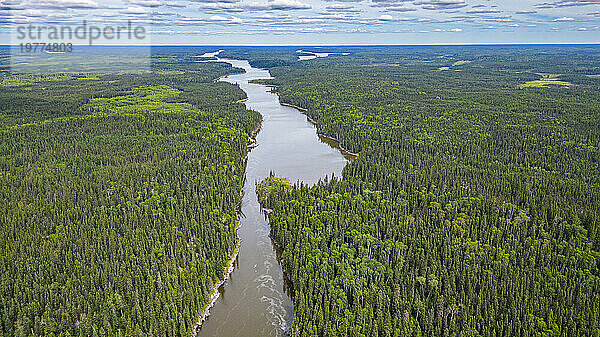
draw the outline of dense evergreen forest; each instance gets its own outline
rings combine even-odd
[[[263,205],[271,210],[269,217],[274,240],[281,244],[283,264],[293,284],[295,312],[291,333],[295,336],[600,336],[600,232],[600,49],[596,46],[472,46],[468,47],[421,47],[335,48],[318,50],[351,52],[297,63],[278,49],[265,54],[257,49],[226,51],[225,55],[249,58],[254,64],[269,66],[282,101],[308,109],[307,115],[317,122],[319,132],[340,140],[342,146],[360,155],[344,168],[343,179],[327,179],[314,187],[294,186],[278,179],[268,179],[258,187]]]
[[[236,102],[246,97],[244,92],[231,84],[213,82],[218,76],[237,71],[226,64],[195,63],[192,56],[205,52],[200,50],[161,49],[152,56],[152,72],[139,74],[111,73],[11,75],[4,71],[0,77],[0,336],[189,336],[209,298],[212,288],[220,279],[236,246],[237,206],[240,202],[249,134],[258,126],[260,116]],[[93,60],[101,68],[110,68],[112,62],[98,57]]]
[[[360,155],[345,167],[342,178],[327,178],[315,186],[292,185],[285,179],[269,178],[257,187],[262,205],[268,209],[273,239],[281,246],[281,257],[294,291],[294,319],[290,332],[294,336],[600,336],[600,49],[596,46],[473,46],[397,47],[310,47],[226,48],[222,56],[249,60],[254,66],[269,68],[282,102],[305,108],[320,133],[339,139],[343,147]],[[111,59],[102,59],[102,51],[86,61],[87,73],[8,74],[6,50],[0,51],[0,336],[189,336],[236,247],[237,213],[250,134],[261,118],[238,102],[246,97],[239,88],[213,79],[238,70],[221,63],[196,63],[194,57],[214,48],[165,47],[152,49],[151,73],[110,72]],[[296,49],[339,53],[301,62]]]

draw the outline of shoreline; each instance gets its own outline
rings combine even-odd
[[[258,146],[259,146],[259,144],[256,139],[256,136],[260,131],[262,127],[262,121],[263,123],[262,114],[261,117],[257,127],[252,131],[251,131],[249,139],[249,143],[247,146],[248,152],[252,149]],[[246,153],[246,159],[247,157],[248,153],[247,155]]]
[[[318,136],[327,139],[336,143],[336,146],[340,151],[343,155],[347,156],[352,157],[351,161],[359,157],[359,154],[348,151],[348,150],[341,146],[339,140],[333,137],[328,136],[320,133],[317,133]]]
[[[282,102],[280,100],[280,105],[281,105],[289,107],[294,108],[304,113],[304,112],[308,112],[308,110],[304,108],[299,107],[288,103]],[[317,123],[313,121],[315,124]]]
[[[219,288],[229,279],[235,268],[234,264],[239,254],[240,244],[239,236],[237,231],[240,226],[240,222],[239,213],[241,213],[241,205],[242,201],[240,198],[240,204],[238,216],[238,223],[235,229],[236,235],[238,239],[237,243],[228,262],[228,266],[222,279],[218,283],[214,285],[210,293],[209,300],[208,302],[200,312],[199,316],[193,329],[193,336],[197,337],[201,329],[202,325],[210,315],[210,310],[214,305],[220,296]],[[253,138],[261,131],[263,118],[261,114],[258,126],[250,133]],[[259,144],[255,141],[247,146],[247,152],[244,161],[247,160],[248,152]],[[240,74],[239,71],[221,76],[215,80],[215,83],[228,76],[233,75]],[[244,185],[246,182],[246,162],[244,164]],[[249,98],[244,98],[233,103],[244,103]],[[244,190],[242,186],[241,194],[243,199]],[[234,68],[238,70],[242,68]],[[245,69],[243,73],[246,73]]]
[[[219,289],[226,283],[235,269],[234,264],[239,255],[240,245],[240,239],[237,231],[240,226],[239,217],[238,218],[238,225],[236,228],[236,235],[238,235],[238,241],[234,250],[229,260],[228,266],[223,277],[218,283],[213,286],[208,302],[200,312],[193,330],[193,336],[197,337],[200,333],[203,324],[210,315],[210,310],[215,304],[220,295]],[[319,139],[334,148],[338,149],[349,162],[359,156],[341,147],[338,140],[332,137],[326,136],[321,134],[316,130],[317,135]],[[250,133],[252,142],[247,146],[247,153],[245,159],[246,161],[249,152],[255,147],[259,145],[254,137],[261,131],[263,119],[262,114],[257,127]],[[277,94],[279,105],[293,108],[305,115],[312,124],[316,126],[316,122],[305,113],[309,110],[281,101]],[[283,264],[283,260],[279,260],[284,276],[284,282],[289,282],[289,290],[294,292],[293,282]],[[231,75],[243,74],[247,72],[245,69],[233,67],[235,69],[240,69],[244,72],[232,72],[225,75],[221,76],[214,81],[217,82]],[[248,81],[248,83],[263,85],[274,89],[270,92],[275,92],[276,86],[263,83],[259,83],[266,80],[256,80]],[[281,244],[278,242],[269,234],[271,241],[276,252],[282,249]],[[269,222],[268,209],[264,209],[261,204],[261,210]],[[229,63],[224,60],[217,58],[217,60],[204,61],[207,62],[218,62]],[[248,98],[239,100],[233,103],[244,103]],[[246,167],[244,170],[244,185],[246,181]],[[327,139],[329,142],[322,140]]]
[[[325,138],[332,141],[336,143],[336,148],[338,148],[343,155],[352,157],[352,161],[353,160],[359,157],[359,153],[354,153],[348,150],[341,146],[340,141],[336,138],[320,133],[319,133],[317,129],[317,135],[320,137]],[[304,114],[311,123],[316,126],[319,124],[313,119],[307,115],[308,109],[303,108],[295,105],[283,102],[280,102],[281,105],[297,109]]]
[[[197,337],[202,325],[210,315],[210,309],[215,305],[216,301],[220,296],[219,288],[227,281],[234,270],[235,269],[234,264],[238,256],[239,252],[239,240],[228,262],[228,268],[222,280],[221,280],[215,285],[210,293],[209,301],[205,307],[201,312],[200,317],[194,327],[193,332],[193,336]],[[236,234],[239,227],[239,222],[236,228]]]
[[[238,241],[234,250],[228,262],[228,267],[222,279],[216,284],[214,286],[210,293],[209,300],[205,307],[203,308],[195,325],[193,331],[193,336],[197,337],[202,325],[210,315],[210,310],[214,305],[220,296],[219,288],[228,280],[235,269],[234,264],[239,254],[240,245],[239,238],[237,231],[240,227],[239,216],[241,213],[241,198],[240,203],[238,211],[238,224],[235,229]],[[261,118],[256,129],[251,132],[251,136],[256,136],[262,127],[262,115]],[[248,152],[259,144],[255,141],[254,143],[247,145]],[[245,172],[246,168],[244,164],[244,185],[246,182],[246,177]],[[239,191],[243,199],[244,190]],[[247,159],[247,153],[245,159]]]

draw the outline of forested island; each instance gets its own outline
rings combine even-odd
[[[291,287],[294,313],[289,336],[600,336],[600,48],[596,46],[395,46],[300,48],[307,53],[328,52],[328,56],[298,61],[298,47],[223,47],[222,57],[250,61],[251,66],[268,69],[274,78],[266,81],[286,104],[299,107],[315,124],[318,133],[333,138],[354,155],[339,177],[325,177],[313,187],[274,174],[256,187]],[[153,49],[151,72],[135,74],[98,71],[82,73],[9,74],[7,52],[0,49],[0,219],[0,336],[192,336],[216,285],[222,280],[238,244],[237,230],[248,149],[262,116],[244,107],[245,93],[235,85],[214,81],[224,75],[242,71],[223,63],[199,63],[195,57],[216,48],[164,47]],[[110,67],[110,60],[103,60],[97,68]]]

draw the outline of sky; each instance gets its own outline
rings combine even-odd
[[[134,43],[161,45],[357,45],[380,44],[483,44],[506,43],[600,43],[600,0],[324,0],[111,0],[107,1],[89,0],[0,0],[0,44],[16,44],[17,27],[64,26],[76,27],[85,21],[88,26],[98,26],[103,32],[130,22],[136,27],[143,27],[144,41]],[[102,36],[94,43],[111,44],[134,44],[127,39],[107,40]]]

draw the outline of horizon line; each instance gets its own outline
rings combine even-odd
[[[85,44],[73,44],[73,46],[82,47],[383,47],[406,46],[511,46],[527,46],[532,45],[565,46],[589,45],[600,46],[600,42],[575,42],[565,43],[561,42],[553,43],[528,42],[514,43],[508,42],[502,43],[443,43],[421,44],[319,44],[250,44],[246,45],[240,44],[149,44],[145,45],[139,44],[97,44],[93,45]],[[21,44],[0,44],[0,47],[17,47]]]

